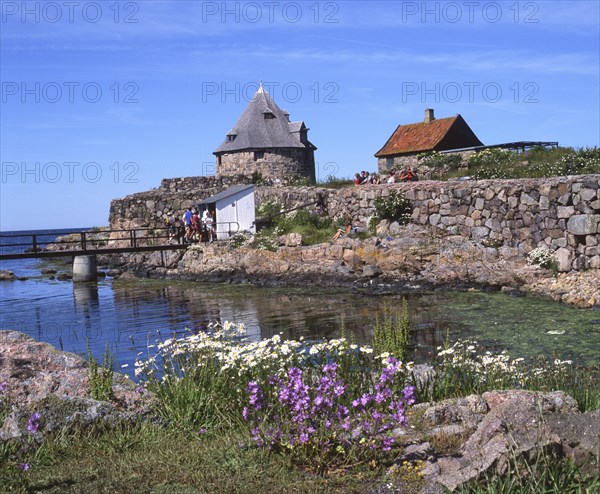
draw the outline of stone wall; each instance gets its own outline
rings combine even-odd
[[[313,152],[309,149],[295,148],[274,148],[258,150],[264,154],[263,158],[254,160],[254,151],[245,151],[223,154],[217,157],[217,170],[219,176],[224,175],[244,174],[251,177],[254,172],[259,172],[264,179],[281,180],[294,175],[315,179],[315,169]]]
[[[377,197],[389,195],[391,190],[402,191],[413,206],[412,221],[418,224],[426,225],[494,247],[506,246],[517,248],[523,255],[538,246],[545,246],[557,255],[560,271],[600,268],[600,175],[585,175],[541,179],[462,181],[425,181],[387,185],[373,185],[335,189],[312,187],[259,187],[256,191],[256,205],[268,199],[274,200],[287,209],[316,200],[319,195],[323,198],[327,214],[333,218],[351,217],[355,224],[364,225],[375,211],[374,202]],[[221,191],[224,187],[178,190],[163,188],[114,200],[111,204],[110,223],[112,228],[143,227],[154,227],[162,225],[162,220],[169,210],[180,212],[204,198]]]
[[[244,175],[221,175],[219,176],[205,176],[183,177],[166,179],[162,179],[160,189],[169,192],[178,192],[195,190],[221,188],[222,189],[235,185],[252,183],[251,177]]]

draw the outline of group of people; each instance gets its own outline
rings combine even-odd
[[[216,238],[216,233],[213,215],[211,211],[206,208],[202,213],[201,217],[195,208],[188,207],[181,218],[177,217],[171,212],[165,220],[169,234],[169,240],[177,240],[178,243],[192,243],[201,241],[212,243]]]
[[[411,166],[407,166],[398,173],[395,169],[390,170],[389,175],[382,177],[378,174],[374,172],[370,173],[367,171],[361,171],[360,173],[356,172],[354,182],[355,186],[370,184],[377,184],[386,183],[390,184],[400,182],[417,181],[418,177],[415,171],[412,170]]]
[[[390,170],[389,174],[386,180],[386,183],[391,184],[391,183],[402,182],[417,181],[418,177],[415,171],[412,170],[411,166],[406,166],[399,173],[394,169]]]
[[[355,178],[354,183],[357,187],[359,185],[374,184],[378,184],[382,183],[380,177],[376,172],[370,173],[364,170],[359,173],[358,172],[355,174]]]

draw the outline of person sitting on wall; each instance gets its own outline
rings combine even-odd
[[[418,178],[416,174],[415,174],[410,166],[406,166],[402,171],[400,175],[400,181],[414,181],[418,180]]]
[[[396,178],[395,176],[396,172],[395,169],[391,169],[393,170],[390,170],[389,175],[387,179],[386,183],[391,184],[395,183],[396,182]]]
[[[354,184],[356,186],[360,185],[361,183],[361,178],[360,173],[357,172],[355,175]]]
[[[356,226],[353,227],[351,222],[347,222],[344,229],[340,228],[332,238],[332,240],[336,240],[342,236],[348,236],[354,234],[365,232],[368,229]]]
[[[332,240],[336,240],[342,236],[345,236],[349,234],[352,230],[352,226],[351,222],[347,222],[344,229],[341,228],[340,227],[332,238]]]

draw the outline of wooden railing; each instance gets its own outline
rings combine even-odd
[[[181,241],[180,236],[174,238],[167,227],[159,228],[119,229],[75,232],[71,231],[46,233],[26,233],[0,234],[0,260],[32,258],[61,257],[81,255],[104,254],[184,249],[189,246]],[[214,223],[215,228],[218,224],[227,224],[229,236],[239,231],[239,225],[236,221],[225,223]]]

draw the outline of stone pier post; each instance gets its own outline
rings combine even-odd
[[[82,255],[80,256],[75,256],[73,260],[73,281],[97,281],[97,260],[96,255]]]

